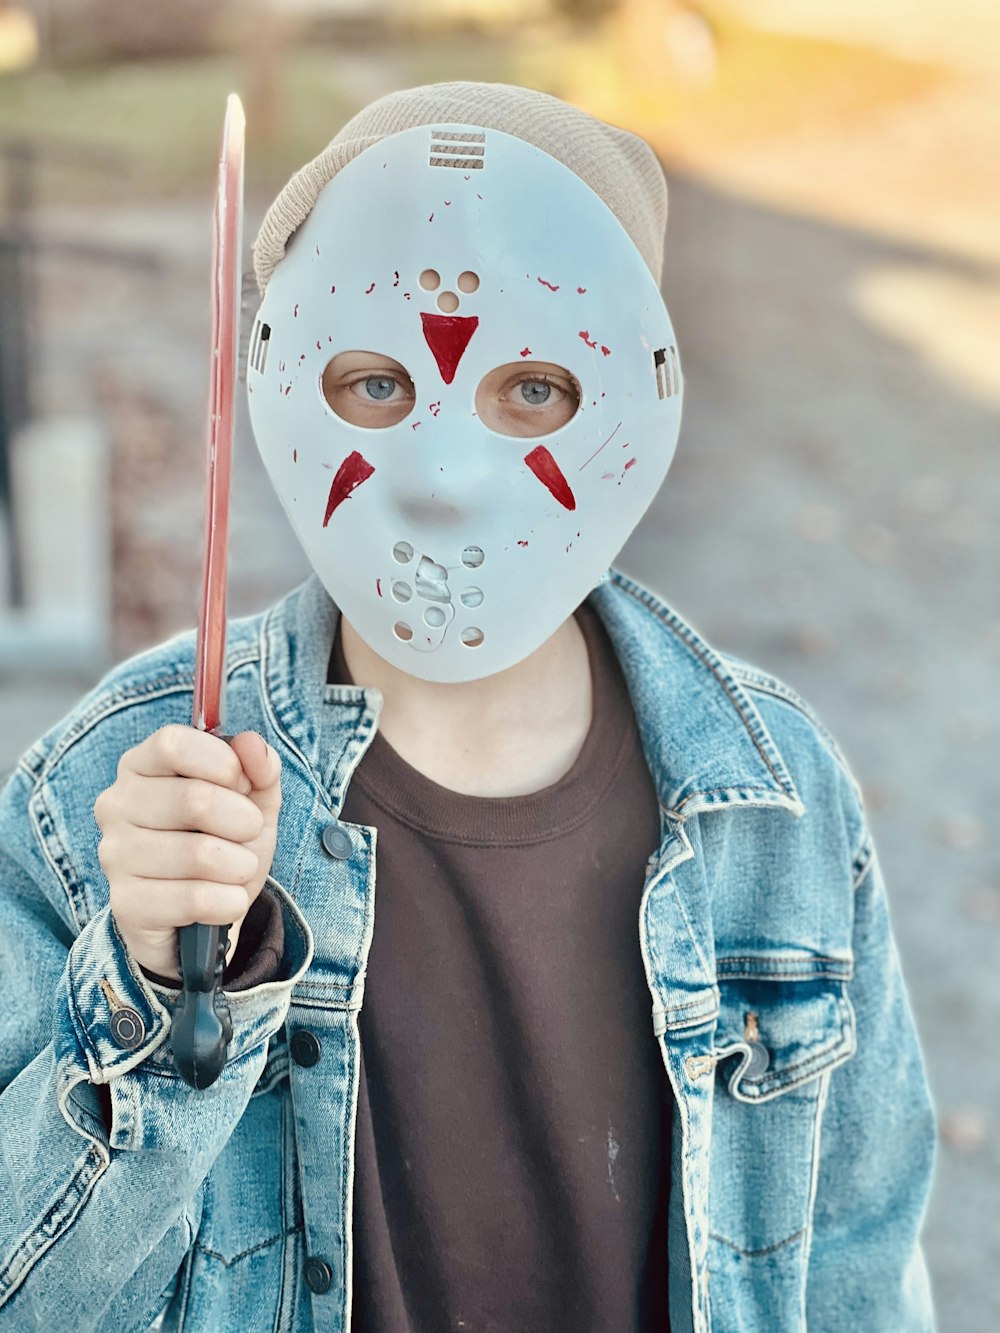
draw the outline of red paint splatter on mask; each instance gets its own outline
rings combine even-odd
[[[411,429],[416,430],[421,424],[420,420],[416,422],[411,424]]]
[[[383,596],[382,591],[381,584],[381,580],[377,578],[376,583],[377,594],[380,598]]]
[[[605,345],[601,345],[601,349],[602,355],[606,357],[611,354],[611,349]]]
[[[315,252],[318,257],[320,254],[320,248],[318,244],[315,247]]]
[[[549,289],[550,291],[555,292],[559,290],[559,285],[551,283],[539,276],[537,280],[539,283]]]
[[[373,281],[369,287],[365,292],[366,295],[370,294],[375,288],[375,282]]]
[[[422,311],[421,316],[424,338],[435,359],[443,380],[447,385],[452,383],[460,361],[479,323],[478,316],[449,316],[429,314]]]
[[[441,399],[436,402],[429,404],[429,409],[432,415],[436,417],[440,413],[441,405]]]
[[[297,448],[293,450],[293,462],[297,464]]]
[[[602,480],[615,479],[615,475],[612,471],[603,473],[601,478]]]
[[[576,289],[578,294],[586,294],[587,289],[583,287],[579,287]]]
[[[317,350],[321,350],[322,346],[321,341],[317,339],[316,346]]]
[[[284,373],[285,367],[285,362],[280,360],[278,368],[280,373]]]
[[[627,471],[636,464],[637,460],[634,456],[625,465],[623,471]]]
[[[334,294],[336,290],[336,289],[335,285],[332,285],[330,290],[330,294]]]
[[[300,363],[306,359],[306,354],[304,353],[302,354],[301,354],[299,359]]]
[[[435,215],[433,211],[429,216],[428,221],[430,223],[432,223]]]
[[[519,547],[526,548],[529,544],[527,540],[518,540],[517,544]]]
[[[292,386],[291,383],[284,389],[284,396],[288,396],[290,394]]]
[[[597,347],[597,343],[596,340],[590,340],[589,331],[585,330],[579,332],[578,336],[585,342],[587,346],[593,349]]]
[[[471,179],[471,174],[465,174],[463,178],[467,181]]]
[[[533,355],[530,347],[526,347],[521,350],[520,355],[523,358]]]
[[[400,279],[399,271],[394,271],[394,276],[393,287],[398,287]]]
[[[410,300],[411,298],[411,293],[407,292],[403,292],[404,299]]]
[[[481,201],[483,198],[482,194],[477,194],[477,199],[478,197]]]
[[[575,510],[576,502],[572,490],[554,458],[545,446],[538,446],[527,455],[524,460],[527,466],[547,488],[556,500],[568,510]]]
[[[295,304],[293,311],[293,317],[296,318],[298,317],[299,305]]]
[[[330,488],[322,527],[327,526],[332,515],[336,509],[357,487],[374,473],[374,467],[358,452],[354,450],[342,463],[336,473]]]
[[[451,201],[445,200],[444,202],[445,206],[451,206]]]

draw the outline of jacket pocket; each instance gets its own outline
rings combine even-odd
[[[855,1021],[846,986],[851,964],[844,960],[839,976],[828,960],[799,959],[789,975],[788,959],[755,958],[719,959],[720,1012],[715,1045],[717,1083],[713,1101],[710,1188],[710,1220],[712,1239],[745,1258],[766,1256],[805,1237],[810,1223],[823,1110],[830,1073],[855,1051]]]

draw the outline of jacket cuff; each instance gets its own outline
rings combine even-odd
[[[282,907],[279,899],[266,883],[250,908],[242,924],[237,946],[223,973],[223,989],[228,993],[248,990],[253,987],[282,977],[284,938]],[[181,982],[174,978],[158,974],[144,967],[140,967],[143,976],[149,981],[169,991],[179,991],[182,987]]]
[[[143,1133],[143,1116],[137,1115],[136,1095],[125,1076],[145,1065],[143,1073],[182,1082],[174,1067],[168,1034],[181,992],[150,983],[127,950],[108,905],[95,915],[75,940],[60,984],[71,1023],[54,1025],[60,1086],[68,1091],[83,1075],[91,1084],[110,1084],[114,1124],[110,1147],[142,1147],[135,1139]],[[308,924],[288,894],[270,877],[266,884],[280,903],[285,948],[278,978],[229,996],[233,1034],[223,1075],[241,1057],[268,1042],[285,1020],[293,988],[313,960],[313,939]],[[209,1097],[210,1091],[189,1090],[192,1096]]]

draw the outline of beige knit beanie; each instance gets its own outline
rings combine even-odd
[[[656,156],[645,141],[629,132],[611,126],[550,95],[521,87],[495,83],[449,82],[393,92],[377,100],[354,116],[317,157],[295,173],[269,208],[253,246],[255,274],[262,294],[290,239],[309,214],[324,186],[350,161],[380,139],[409,128],[440,123],[465,123],[506,132],[536,146],[567,166],[601,197],[626,230],[658,283],[661,275],[667,208],[667,186]]]

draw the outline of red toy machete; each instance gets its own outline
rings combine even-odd
[[[225,113],[214,216],[211,367],[207,435],[207,492],[202,593],[197,639],[192,723],[196,727],[229,740],[224,729],[224,689],[228,525],[241,280],[245,115],[238,95],[229,94]],[[206,1088],[216,1080],[225,1062],[232,1029],[229,1005],[221,986],[228,940],[228,927],[193,924],[181,928],[179,943],[183,990],[172,1020],[173,1061],[181,1077],[196,1089]]]

